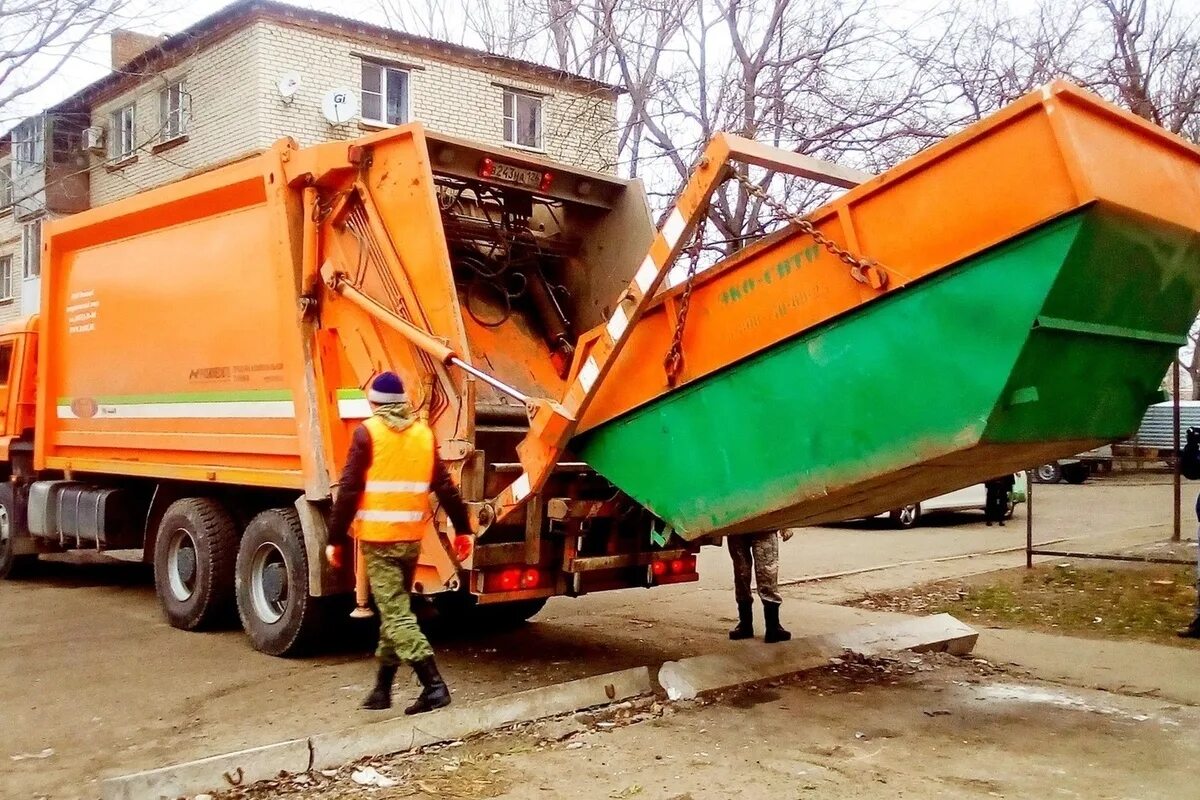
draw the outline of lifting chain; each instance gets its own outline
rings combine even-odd
[[[856,255],[842,247],[818,230],[810,220],[788,210],[778,201],[768,195],[765,189],[751,181],[748,176],[734,169],[733,174],[750,195],[759,199],[780,217],[794,224],[821,246],[849,267],[852,278],[875,289],[883,289],[888,283],[888,272],[876,261]]]
[[[671,345],[664,360],[664,367],[669,387],[675,387],[682,369],[682,338],[687,319],[694,282],[698,269],[708,215],[708,208],[706,204],[697,224],[693,241],[690,247],[690,261],[680,301],[679,310]]]

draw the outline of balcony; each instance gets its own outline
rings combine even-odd
[[[87,122],[86,116],[81,114],[43,114],[25,120],[11,132],[11,187],[14,217],[19,221],[39,217],[46,213],[71,214],[88,208],[90,195],[89,156],[82,146],[83,130]]]

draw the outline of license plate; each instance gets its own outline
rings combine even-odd
[[[492,174],[494,179],[522,186],[539,187],[542,180],[542,175],[540,171],[518,167],[500,162],[495,162]]]

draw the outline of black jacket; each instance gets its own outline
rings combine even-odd
[[[354,432],[345,465],[339,482],[337,496],[331,512],[329,526],[329,543],[340,544],[346,540],[352,520],[357,512],[365,489],[367,472],[372,462],[373,455],[371,437],[365,426],[360,425]],[[457,533],[463,534],[471,532],[467,506],[435,448],[431,488],[445,510]]]

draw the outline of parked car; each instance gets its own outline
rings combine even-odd
[[[962,489],[932,498],[881,514],[876,518],[889,518],[898,528],[913,528],[925,515],[948,512],[984,510],[986,499],[986,487],[980,483]],[[1027,476],[1024,471],[1014,475],[1016,482],[1010,496],[1006,517],[1012,519],[1017,504],[1027,502]]]

